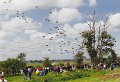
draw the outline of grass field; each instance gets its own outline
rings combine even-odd
[[[30,80],[24,80],[24,75],[16,76],[15,76],[4,78],[8,80],[8,82],[44,82],[45,79],[48,79],[48,82],[120,82],[120,69],[114,69],[113,71],[109,70],[103,71],[105,70],[101,71],[87,70],[80,71],[82,70],[80,70],[76,72],[63,73],[59,74],[55,73],[49,73],[48,75],[44,76],[36,76],[33,72],[32,79]],[[78,75],[81,74],[85,74],[85,75],[79,78],[75,78],[78,76],[74,73],[77,73]]]

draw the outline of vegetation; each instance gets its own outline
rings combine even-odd
[[[43,66],[46,67],[52,66],[51,65],[51,61],[50,63],[49,57],[45,57],[43,62]]]
[[[0,63],[1,70],[0,68],[0,70],[6,72],[4,73],[8,76],[9,75],[10,76],[11,75],[15,75],[20,73],[20,69],[22,69],[25,65],[26,67],[26,63],[22,61],[12,58],[11,60],[10,58],[8,59],[7,60]]]
[[[101,77],[106,77],[106,74],[115,73],[114,70],[110,72],[109,72],[110,70],[109,69],[105,68],[104,70],[100,70],[104,68],[100,68],[99,69],[100,64],[101,66],[105,65],[109,63],[109,64],[108,68],[110,68],[110,65],[117,62],[117,55],[114,49],[113,48],[115,45],[115,39],[112,35],[107,32],[107,27],[109,26],[108,22],[108,18],[105,19],[103,24],[102,22],[101,24],[99,16],[96,16],[95,11],[93,15],[93,16],[88,17],[88,21],[89,29],[84,31],[80,33],[83,39],[82,45],[77,53],[76,53],[74,57],[76,65],[76,66],[74,70],[66,70],[67,68],[72,69],[71,63],[67,62],[66,67],[63,62],[59,61],[58,63],[57,61],[57,66],[50,72],[47,74],[46,72],[45,76],[36,76],[33,72],[32,79],[27,81],[23,79],[24,76],[22,75],[16,76],[12,76],[21,73],[20,72],[20,68],[21,69],[26,66],[26,61],[25,63],[26,55],[25,53],[21,53],[15,58],[10,58],[0,63],[0,71],[4,71],[6,75],[7,76],[13,75],[11,76],[13,77],[9,77],[5,78],[10,82],[16,82],[17,79],[17,82],[76,82],[83,81],[90,82],[89,80],[91,80],[91,82],[96,82],[96,81],[101,82],[105,80],[105,81],[109,81],[108,80],[100,78]],[[85,69],[84,69],[84,65],[81,64],[83,64],[84,56],[83,56],[85,52],[84,52],[81,50],[80,49],[86,49],[91,59],[91,62],[94,67],[98,67],[98,69],[96,68],[98,70],[90,69],[89,67]],[[39,61],[37,60],[33,61],[29,61],[32,62],[34,66],[32,67],[36,68],[49,67],[52,65],[50,59],[49,61],[49,57],[45,57],[43,61]],[[62,67],[64,67],[66,72],[60,72],[60,69],[60,65],[62,69]],[[83,68],[78,68],[82,70],[75,69],[78,67],[80,67],[82,66]],[[53,70],[56,71],[56,70],[59,71],[59,72],[53,72]],[[35,62],[37,62],[37,64],[35,67]],[[86,66],[90,66],[88,65],[86,64]],[[31,66],[31,63],[30,65],[27,66]],[[42,65],[40,64],[41,62],[42,64]],[[112,81],[114,82],[116,80]],[[119,68],[118,71],[120,70]],[[99,67],[98,65],[99,63]],[[48,72],[48,70],[46,71]],[[53,66],[54,68],[54,65]],[[117,65],[116,66],[117,68]],[[108,70],[105,70],[106,69]]]
[[[34,75],[34,74],[33,72],[32,79],[33,80],[24,80],[23,75],[11,77],[5,78],[10,82],[16,82],[17,79],[17,82],[45,82],[43,81],[48,80],[48,82],[97,82],[95,81],[100,82],[104,82],[102,81],[107,82],[118,82],[120,81],[119,76],[118,72],[120,72],[120,69],[116,69],[111,71],[109,70],[99,70],[101,71],[93,70],[79,70],[70,72],[57,74],[58,73],[52,72],[45,76],[38,76]],[[117,73],[118,75],[116,75]]]
[[[77,67],[78,66],[82,64],[84,56],[83,57],[84,52],[80,51],[78,51],[78,53],[74,56]]]
[[[21,69],[26,66],[25,59],[26,55],[24,53],[20,53],[17,57],[18,58],[9,58],[5,61],[0,62],[0,71],[4,71],[6,76],[9,76],[19,74]]]
[[[106,57],[107,59],[109,55],[110,57],[111,55],[112,61],[113,62],[115,62],[117,57],[117,54],[116,54],[114,49],[113,48],[115,44],[115,41],[116,43],[114,36],[113,38],[111,34],[108,34],[107,29],[109,26],[108,19],[107,17],[104,21],[104,23],[100,22],[100,15],[97,16],[95,13],[95,11],[93,15],[88,17],[88,21],[89,29],[80,33],[83,38],[83,45],[81,46],[86,46],[83,48],[86,48],[89,55],[91,59],[91,61],[94,67],[97,64],[102,62],[103,63],[104,63],[107,61],[103,62],[103,59]]]
[[[27,54],[21,53],[19,55],[18,53],[17,59],[21,61],[25,61],[26,55]]]

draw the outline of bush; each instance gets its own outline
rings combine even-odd
[[[61,80],[65,81],[79,79],[77,78],[89,77],[89,75],[84,73],[75,71],[76,72],[70,72],[66,73],[66,75],[62,77],[61,76]]]
[[[11,75],[12,72],[12,75],[16,75],[17,72],[19,74],[21,67],[22,69],[25,65],[26,67],[26,63],[22,61],[15,59],[9,59],[11,58],[7,59],[6,61],[1,62],[0,67],[1,67],[1,71],[4,71],[6,73],[4,74]]]
[[[58,74],[55,72],[51,72],[47,75],[44,77],[43,76],[44,81],[46,78],[48,81],[49,82],[60,82],[61,80],[61,82],[65,81],[79,79],[77,78],[89,77],[89,75],[82,72],[74,71],[70,72],[63,73],[65,72]]]

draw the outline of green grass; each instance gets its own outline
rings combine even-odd
[[[33,75],[32,80],[24,80],[24,75],[19,75],[21,76],[14,76],[6,78],[8,82],[43,82],[41,78],[40,77],[42,76],[37,76]]]
[[[97,78],[87,77],[88,78],[84,78],[73,80],[67,81],[70,82],[102,82],[102,80]]]
[[[104,80],[99,78],[87,77],[88,78],[84,78],[73,80],[67,81],[70,82],[120,82],[120,78],[114,79],[110,79]]]
[[[33,80],[24,80],[24,75],[16,76],[8,77],[4,78],[8,80],[8,82],[44,82],[45,79],[48,79],[49,81],[50,82],[120,82],[120,77],[114,78],[113,78],[108,75],[112,74],[117,74],[119,73],[120,75],[120,69],[116,69],[112,71],[108,70],[97,71],[93,70],[79,70],[71,72],[63,73],[59,74],[52,72],[51,71],[48,75],[44,76],[36,76],[33,72],[32,79]],[[107,74],[108,76],[108,78],[106,78],[106,76]]]

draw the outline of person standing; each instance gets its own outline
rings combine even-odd
[[[114,63],[111,63],[111,69],[112,71],[115,67]]]
[[[35,73],[37,74],[35,75],[39,75],[40,73],[39,69],[37,69]]]
[[[32,72],[32,68],[30,66],[28,69],[28,79],[31,79]]]
[[[44,76],[45,74],[45,70],[43,68],[40,72],[40,76]]]
[[[3,76],[0,76],[0,82],[7,82],[7,80],[5,80]]]
[[[26,77],[24,77],[26,81],[28,78],[28,70],[26,66],[23,70],[23,72],[25,76]]]

